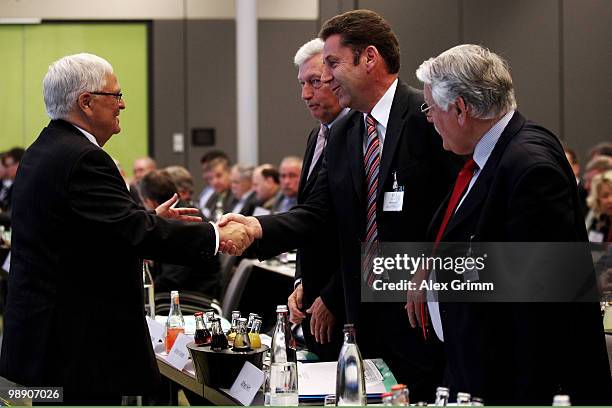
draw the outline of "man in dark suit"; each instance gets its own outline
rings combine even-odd
[[[207,177],[210,186],[214,189],[214,193],[210,197],[203,208],[201,208],[202,212],[206,218],[213,221],[217,221],[222,215],[230,211],[237,201],[231,190],[230,173],[231,167],[230,160],[220,157],[212,160],[204,167],[209,166],[204,171],[208,174]]]
[[[575,179],[560,143],[551,132],[525,119],[516,109],[512,79],[506,61],[481,46],[461,44],[423,63],[417,71],[417,76],[424,84],[425,103],[422,108],[441,136],[446,149],[469,157],[452,190],[432,222],[432,236],[438,242],[466,242],[471,247],[479,243],[507,243],[494,256],[507,258],[519,243],[546,243],[546,252],[553,252],[553,259],[565,259],[562,243],[586,243],[586,232],[578,198]],[[511,282],[513,291],[503,292],[508,286],[495,286],[497,294],[529,292],[532,288],[517,286],[516,282],[545,285],[526,303],[520,303],[519,297],[489,302],[450,302],[430,303],[431,316],[435,321],[441,315],[441,325],[435,324],[437,334],[444,340],[452,388],[484,398],[485,404],[550,404],[554,394],[569,394],[571,402],[581,405],[610,404],[611,384],[600,313],[596,302],[572,301],[581,297],[581,287],[567,285],[575,270],[555,269],[551,279],[537,281],[544,275],[546,264],[537,262],[547,254],[524,253],[521,260],[485,268],[471,280],[490,281],[500,285]],[[577,250],[570,261],[586,273],[581,278],[592,288],[595,283],[588,251]],[[547,302],[543,293],[561,294],[568,288],[572,296],[564,303]],[[442,281],[458,278],[454,272],[442,272],[435,278]],[[409,311],[415,311],[414,302],[409,302]],[[420,319],[410,316],[413,325]]]
[[[342,328],[344,320],[344,302],[341,284],[338,279],[340,266],[339,248],[337,228],[335,221],[329,223],[321,233],[318,241],[306,246],[298,248],[297,254],[294,292],[289,296],[288,303],[292,323],[302,323],[304,337],[309,350],[314,351],[322,361],[336,360],[342,343]],[[336,97],[328,86],[320,80],[323,69],[323,40],[316,38],[303,45],[297,52],[293,60],[298,69],[298,78],[301,88],[301,95],[313,118],[321,123],[311,131],[307,140],[297,195],[297,203],[301,204],[307,201],[316,184],[325,149],[333,134],[343,135],[344,127],[333,126],[349,113],[349,108],[341,108]]]
[[[317,182],[307,200],[288,213],[258,218],[225,217],[246,222],[254,236],[263,236],[256,249],[261,258],[319,240],[325,224],[336,219],[340,243],[341,271],[347,321],[357,325],[357,341],[365,357],[382,357],[389,365],[399,382],[407,383],[415,400],[430,400],[441,381],[443,365],[443,353],[440,343],[431,336],[427,339],[410,327],[402,303],[361,303],[361,243],[368,245],[381,241],[424,241],[428,222],[448,190],[455,175],[456,165],[441,147],[440,140],[419,109],[423,101],[422,94],[398,80],[399,62],[399,47],[397,39],[387,22],[375,12],[357,9],[332,18],[322,26],[320,36],[325,41],[324,56],[325,66],[321,80],[329,86],[339,99],[340,105],[356,110],[333,126],[345,127],[344,134],[335,134],[328,144]],[[402,196],[403,200],[391,202],[390,197]],[[366,121],[370,130],[366,135]]]
[[[23,386],[58,386],[64,388],[64,403],[107,405],[120,403],[120,395],[145,395],[154,388],[159,376],[144,315],[141,257],[176,263],[197,261],[214,256],[217,250],[216,242],[230,239],[236,244],[231,251],[238,254],[240,246],[250,243],[244,227],[235,223],[231,229],[219,228],[209,223],[184,224],[176,220],[166,220],[160,217],[175,218],[188,217],[190,210],[170,208],[177,198],[170,200],[153,211],[146,211],[134,202],[113,160],[101,147],[120,130],[118,115],[125,107],[119,84],[110,63],[90,53],[66,56],[52,64],[43,82],[45,105],[51,121],[24,155],[14,184],[12,254],[0,366],[0,375]]]
[[[232,168],[230,174],[231,190],[236,200],[236,202],[230,212],[237,213],[248,216],[253,214],[254,209],[258,206],[258,201],[252,183],[254,167],[235,164]]]
[[[11,226],[11,213],[12,199],[13,185],[20,162],[25,152],[24,148],[16,147],[4,153],[0,158],[5,173],[3,178],[0,181],[0,225]]]

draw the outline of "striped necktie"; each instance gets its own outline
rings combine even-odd
[[[327,142],[327,136],[328,130],[327,126],[321,123],[316,142],[315,149],[307,177],[307,181],[310,178],[311,174],[315,167],[318,161],[322,154]]]
[[[366,149],[364,155],[364,166],[366,178],[367,205],[366,206],[366,229],[364,241],[365,247],[363,263],[364,277],[367,281],[368,285],[371,286],[375,276],[372,271],[373,258],[378,254],[378,235],[376,217],[376,211],[377,209],[376,200],[378,189],[378,180],[380,165],[380,140],[376,126],[377,122],[369,113],[366,117],[367,133],[367,138]]]

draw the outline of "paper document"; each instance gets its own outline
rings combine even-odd
[[[298,362],[298,386],[300,395],[322,395],[335,394],[337,362],[302,363]],[[383,381],[383,377],[374,363],[370,360],[364,360],[364,368],[366,384],[366,392],[370,394],[385,393],[386,389]]]

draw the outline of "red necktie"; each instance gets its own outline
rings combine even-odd
[[[439,243],[450,219],[454,213],[459,202],[473,176],[474,170],[477,166],[474,160],[470,158],[464,165],[458,175],[448,204],[441,224],[437,234],[435,242]],[[424,339],[427,339],[427,324],[428,317],[425,308],[425,303],[422,303],[420,309],[422,325],[422,330]]]
[[[442,236],[452,215],[453,215],[460,200],[471,180],[473,176],[474,170],[477,166],[474,160],[470,158],[464,165],[458,175],[447,207],[441,224],[437,234],[435,242],[437,243],[441,241]]]
[[[366,274],[368,286],[372,286],[375,276],[371,271],[374,257],[378,254],[378,240],[376,216],[377,207],[376,204],[376,199],[378,188],[378,179],[380,164],[380,141],[377,130],[375,120],[369,113],[366,117],[367,131],[367,139],[366,150],[364,156],[364,166],[366,177],[367,198],[366,215],[366,233],[364,241],[365,247],[365,254],[363,267]]]

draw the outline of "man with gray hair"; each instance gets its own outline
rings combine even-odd
[[[471,243],[544,242],[551,248],[559,248],[552,242],[575,243],[587,241],[578,198],[575,179],[559,140],[548,130],[527,120],[517,111],[513,84],[508,65],[501,57],[479,45],[460,45],[422,63],[415,74],[424,84],[424,103],[421,108],[441,136],[446,149],[468,157],[451,193],[442,204],[431,224],[430,235],[435,242],[467,242]],[[610,404],[611,383],[600,313],[596,302],[547,303],[544,299],[530,298],[531,303],[473,302],[444,302],[431,304],[429,309],[438,337],[444,340],[451,385],[457,391],[468,392],[493,405],[550,404],[554,394],[569,394],[572,404],[585,405]],[[511,268],[514,278],[525,276],[525,269],[515,264],[505,264],[504,268],[488,267],[472,276],[472,280],[506,282],[499,278]],[[536,277],[544,266],[538,257],[523,253],[529,273],[526,282],[543,285]],[[586,271],[581,285],[594,284],[589,254],[585,249],[572,262]],[[410,292],[407,310],[412,325],[421,324],[420,304]],[[543,282],[558,290],[570,277],[563,271],[557,271],[556,282]],[[438,271],[436,279],[444,283],[458,278],[454,272]],[[507,258],[509,246],[494,256]],[[522,281],[515,280],[512,292],[517,292]],[[572,287],[577,298],[584,288]],[[563,258],[561,251],[556,251],[554,258]],[[496,286],[497,293],[503,293],[504,287]]]
[[[236,203],[231,210],[232,213],[237,213],[245,215],[252,215],[253,212],[258,203],[256,194],[253,188],[252,179],[254,170],[254,166],[247,166],[239,164],[235,164],[231,169],[230,174],[231,191],[236,199]]]
[[[298,248],[297,254],[294,290],[287,300],[292,323],[302,323],[304,338],[309,350],[315,353],[324,361],[337,359],[342,340],[342,326],[344,319],[343,293],[339,272],[340,259],[338,253],[337,228],[334,221],[326,225],[327,231],[322,233],[319,241]],[[300,47],[294,57],[294,63],[298,70],[298,80],[301,90],[300,96],[305,103],[312,117],[320,123],[311,130],[307,140],[297,195],[297,203],[304,203],[312,192],[317,180],[327,144],[333,135],[345,133],[345,122],[341,123],[343,118],[349,113],[350,109],[340,107],[339,102],[329,86],[321,81],[323,66],[323,40],[315,38]],[[281,167],[281,185],[283,171]]]
[[[119,115],[126,106],[120,86],[111,66],[106,60],[91,54],[77,54],[64,57],[51,64],[43,82],[44,100],[51,121],[25,153],[14,183],[12,254],[0,366],[0,375],[23,386],[48,386],[63,387],[63,402],[68,405],[119,405],[121,395],[145,395],[155,388],[159,374],[144,316],[142,257],[180,264],[205,260],[216,254],[219,242],[233,241],[232,249],[237,250],[251,242],[242,225],[234,224],[230,229],[200,222],[184,224],[179,220],[202,221],[189,215],[193,210],[171,208],[177,196],[148,212],[134,202],[113,160],[102,148],[113,135],[120,132]]]

